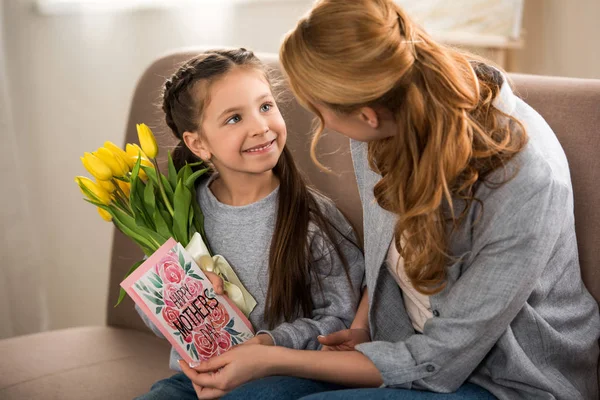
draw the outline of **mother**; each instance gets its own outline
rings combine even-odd
[[[351,351],[304,352],[260,346],[242,346],[193,370],[184,370],[201,387],[200,396],[215,397],[253,379],[279,374],[310,379],[270,378],[254,381],[228,393],[233,398],[263,398],[278,391],[282,384],[296,396],[335,389],[309,398],[371,398],[400,399],[450,397],[441,393],[456,392],[461,398],[598,399],[596,373],[600,324],[597,304],[582,284],[575,236],[572,190],[567,161],[557,138],[539,114],[512,93],[509,83],[500,71],[471,56],[436,43],[391,0],[321,0],[285,39],[279,54],[291,87],[300,102],[316,114],[321,124],[314,137],[313,148],[324,126],[352,138],[351,149],[363,207],[369,314],[360,309],[353,326],[368,327],[373,341],[358,344],[359,330],[344,331],[322,340],[333,349],[357,347]],[[343,390],[346,386],[381,386],[385,388]]]

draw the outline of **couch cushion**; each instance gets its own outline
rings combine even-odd
[[[102,327],[86,327],[53,331],[7,339],[0,341],[0,353],[2,357],[0,364],[0,398],[5,400],[38,398],[63,400],[76,399],[130,399],[147,391],[153,383],[172,374],[168,367],[170,345],[164,340],[152,335],[130,330]]]

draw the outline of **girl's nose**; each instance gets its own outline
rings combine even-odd
[[[269,128],[265,121],[258,119],[252,128],[251,135],[254,136],[258,136],[266,134],[269,130]]]

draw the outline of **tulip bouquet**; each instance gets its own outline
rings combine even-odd
[[[204,218],[195,196],[195,181],[209,170],[202,162],[187,164],[177,172],[171,157],[168,153],[168,175],[163,175],[160,171],[156,159],[159,150],[154,136],[149,127],[144,124],[138,124],[137,130],[140,147],[136,144],[127,144],[124,150],[109,141],[105,142],[103,147],[92,153],[86,152],[81,159],[85,168],[96,180],[78,175],[75,179],[86,201],[96,206],[99,214],[106,221],[112,221],[119,230],[134,241],[139,246],[146,256],[150,256],[160,248],[169,238],[173,238],[189,251],[202,269],[216,273],[223,279],[224,289],[239,308],[248,316],[256,303],[252,297],[243,286],[230,266],[222,256],[213,256],[205,244],[207,243],[203,226]],[[126,277],[142,264],[142,260],[132,266]],[[126,293],[122,288],[116,306],[123,300]]]

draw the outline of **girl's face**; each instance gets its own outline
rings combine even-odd
[[[187,146],[204,160],[209,159],[222,176],[260,174],[272,170],[276,165],[286,143],[286,125],[277,107],[269,85],[260,71],[242,68],[235,68],[210,85],[208,101],[203,114],[201,133]]]

